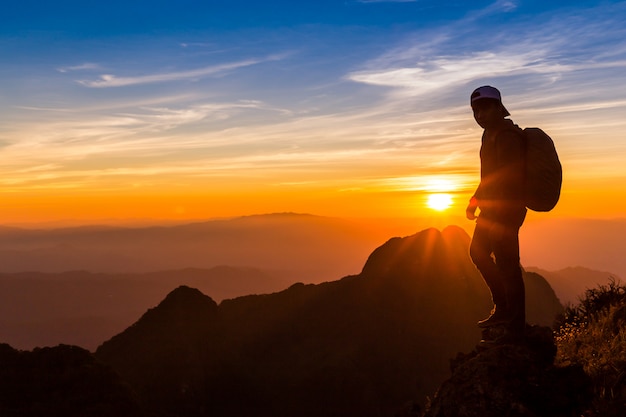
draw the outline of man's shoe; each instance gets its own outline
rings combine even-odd
[[[478,346],[481,348],[486,348],[505,345],[521,345],[525,343],[525,330],[517,327],[519,326],[506,325],[501,326],[494,326],[482,329],[482,339]]]
[[[478,327],[483,328],[500,325],[506,324],[512,321],[510,317],[504,313],[499,312],[496,308],[489,317],[478,322]]]

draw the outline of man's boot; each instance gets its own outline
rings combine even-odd
[[[506,308],[504,303],[499,303],[494,306],[491,312],[490,316],[478,322],[478,327],[484,328],[498,325],[505,324],[511,321],[511,317]]]

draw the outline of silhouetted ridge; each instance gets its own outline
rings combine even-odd
[[[217,305],[213,300],[196,289],[185,286],[181,286],[168,294],[164,300],[156,307],[149,310],[134,324],[126,330],[101,346],[98,351],[104,354],[119,345],[124,345],[128,342],[133,342],[140,338],[147,338],[153,342],[164,343],[166,339],[171,339],[174,343],[178,340],[196,339],[199,333],[215,323],[217,312]]]
[[[544,297],[531,296],[526,300],[527,316],[527,322],[551,327],[555,324],[554,317],[563,312],[563,307],[557,297],[553,289],[543,276],[536,273],[525,271],[523,275],[527,295],[528,294],[534,295],[539,294],[544,294]]]
[[[398,237],[394,237],[378,248],[374,250],[364,265],[361,275],[368,276],[406,277],[419,272],[423,272],[438,264],[442,256],[446,255],[443,251],[443,245],[441,233],[437,229],[431,228],[411,236],[402,238]],[[435,253],[439,257],[432,257]]]
[[[369,276],[393,276],[401,278],[417,274],[440,275],[459,273],[465,274],[476,273],[475,269],[471,263],[468,250],[470,238],[464,230],[456,226],[450,226],[441,231],[434,228],[430,228],[410,236],[402,238],[396,237],[391,239],[372,253],[368,259],[360,275]]]
[[[192,327],[210,322],[217,312],[217,305],[212,299],[196,289],[185,286],[181,286],[168,294],[164,300],[155,308],[148,310],[135,326],[150,326],[155,325],[159,326],[168,325],[184,327]]]
[[[362,417],[390,416],[409,401],[422,402],[448,375],[449,359],[461,351],[467,351],[481,339],[475,322],[487,315],[491,307],[489,292],[468,255],[469,236],[460,228],[450,227],[443,230],[428,229],[408,237],[391,239],[372,253],[359,275],[317,285],[296,284],[281,292],[263,295],[252,295],[224,301],[218,306],[205,295],[186,287],[179,288],[127,330],[104,344],[97,350],[96,356],[116,368],[140,395],[148,412],[156,416],[168,415],[237,417],[244,415],[275,417],[306,417],[358,415]],[[531,294],[528,299],[539,298],[549,300],[550,294]]]
[[[196,289],[181,286],[174,290],[156,307],[145,313],[138,322],[99,347],[96,354],[98,358],[113,365],[124,379],[131,383],[143,401],[144,408],[150,409],[152,404],[158,404],[158,408],[176,410],[183,415],[198,415],[199,409],[196,389],[203,385],[204,367],[211,349],[207,342],[207,336],[216,324],[217,314],[217,305],[213,300]]]
[[[470,237],[464,229],[458,226],[451,225],[444,228],[441,233],[444,239],[449,242],[456,242],[460,246],[469,247],[470,241]]]
[[[197,289],[183,285],[170,292],[166,297],[159,305],[160,309],[180,313],[189,313],[189,310],[203,311],[201,310],[213,311],[217,308],[217,304],[209,297],[201,292]]]

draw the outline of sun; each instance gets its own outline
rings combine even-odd
[[[427,203],[428,207],[434,210],[441,211],[448,209],[452,204],[452,195],[445,193],[433,193],[428,196]]]

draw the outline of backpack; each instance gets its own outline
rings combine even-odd
[[[534,211],[546,212],[552,210],[559,200],[562,182],[562,167],[552,139],[543,131],[539,128],[524,128],[526,158],[525,159],[525,193],[526,207]]]

